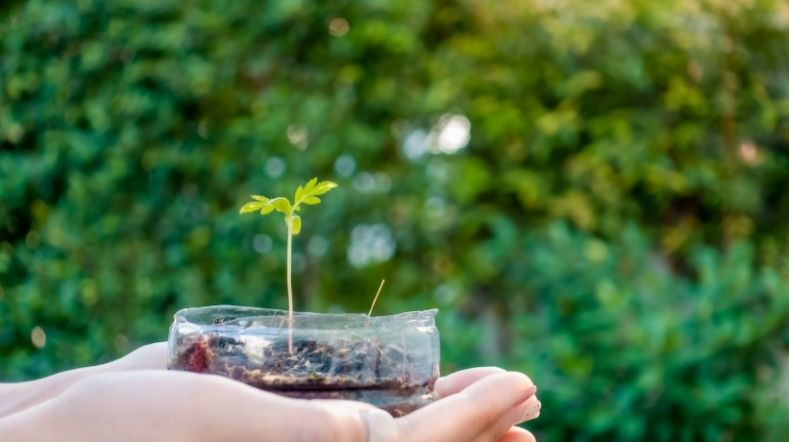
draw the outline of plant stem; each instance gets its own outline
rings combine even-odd
[[[288,309],[288,346],[289,354],[293,355],[293,338],[292,334],[293,330],[293,302],[292,279],[292,272],[291,268],[292,256],[292,217],[290,216],[286,218],[287,230],[287,262],[286,266],[287,272]]]

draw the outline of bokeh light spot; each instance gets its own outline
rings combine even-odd
[[[307,250],[309,254],[316,257],[320,257],[326,254],[328,250],[329,246],[328,240],[324,237],[320,235],[314,235],[309,241],[307,246]]]
[[[350,29],[350,24],[345,18],[339,17],[330,21],[328,27],[329,31],[332,36],[338,37],[347,34]]]
[[[253,239],[253,247],[255,251],[259,254],[264,255],[268,253],[272,250],[272,239],[268,235],[262,234],[256,234]]]
[[[471,125],[469,119],[462,115],[444,114],[439,120],[434,129],[433,134],[435,137],[435,150],[445,153],[452,154],[465,147],[469,143]]]
[[[758,149],[756,145],[753,141],[749,140],[743,140],[739,146],[739,155],[743,162],[749,165],[754,165],[759,163],[760,157]]]
[[[352,156],[347,154],[343,154],[335,160],[334,164],[334,168],[337,174],[343,177],[348,177],[352,175],[355,170],[356,166],[356,161]]]
[[[46,343],[46,335],[43,329],[39,326],[35,326],[31,332],[31,342],[35,347],[40,349],[45,347]]]
[[[286,166],[285,161],[278,157],[272,157],[266,161],[265,166],[265,171],[267,175],[271,178],[277,178],[281,176],[285,172]]]
[[[347,257],[349,262],[356,267],[363,267],[368,265],[387,261],[393,256],[396,248],[396,243],[388,226],[379,223],[370,225],[361,224],[354,227],[351,234],[351,240],[347,250]]]
[[[288,140],[296,147],[301,150],[305,150],[308,146],[309,142],[309,131],[305,125],[299,124],[292,124],[287,127],[286,133]]]

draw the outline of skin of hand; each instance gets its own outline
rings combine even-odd
[[[166,361],[167,343],[161,342],[143,346],[121,358],[104,364],[61,372],[41,379],[25,382],[0,384],[0,419],[21,410],[28,408],[57,396],[77,382],[96,374],[131,370],[152,369],[166,369]]]
[[[88,369],[76,370],[29,383],[0,385],[0,404],[12,395],[24,396],[23,384],[32,387],[34,400],[22,400],[29,405],[0,418],[0,439],[7,441],[59,441],[63,440],[104,441],[162,440],[177,441],[334,441],[365,442],[366,430],[362,413],[375,409],[371,405],[347,401],[298,400],[280,397],[219,376],[162,370],[166,357],[166,345],[154,344],[136,351],[117,361]],[[539,402],[534,394],[536,390],[528,376],[495,368],[478,368],[458,372],[439,380],[436,385],[439,401],[396,420],[399,441],[476,442],[518,442],[535,441],[528,431],[512,426],[533,418],[539,413]],[[48,395],[42,393],[47,385],[58,391]]]

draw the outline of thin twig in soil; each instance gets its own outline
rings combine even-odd
[[[375,296],[369,311],[368,314],[368,318],[371,317],[371,314],[378,298],[381,292],[385,282],[385,279],[382,279],[377,292]]]

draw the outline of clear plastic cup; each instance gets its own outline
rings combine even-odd
[[[395,416],[404,415],[431,402],[434,397],[434,385],[439,373],[439,335],[435,323],[436,309],[385,316],[368,317],[364,314],[325,314],[294,312],[291,328],[285,311],[270,309],[221,305],[184,309],[177,312],[170,330],[167,368],[222,375],[268,391],[295,398],[341,399],[363,401],[383,409]]]

